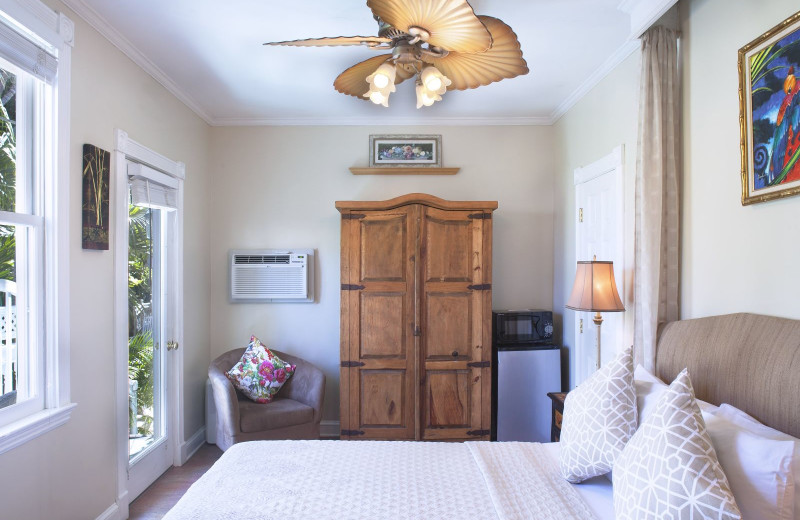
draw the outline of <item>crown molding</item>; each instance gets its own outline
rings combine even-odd
[[[641,44],[638,39],[632,39],[627,41],[620,47],[597,69],[574,91],[556,108],[551,117],[552,125],[556,122],[564,115],[607,76],[628,57],[640,48]]]
[[[91,7],[82,0],[60,0],[135,63],[208,124],[213,126],[213,120],[205,110],[193,99],[179,88],[177,84],[162,70],[150,60]]]
[[[631,30],[630,39],[638,39],[648,29],[660,19],[671,7],[677,3],[677,0],[622,0],[618,6],[617,9],[630,15],[631,23]]]
[[[402,117],[390,118],[356,117],[334,118],[218,118],[213,121],[212,126],[550,126],[553,122],[552,117],[454,117],[426,118]]]
[[[639,48],[638,37],[649,25],[633,36],[599,67],[548,116],[520,117],[489,117],[389,118],[356,117],[306,118],[243,118],[213,117],[204,110],[199,103],[186,93],[162,70],[149,59],[83,0],[61,0],[67,6],[208,124],[212,126],[423,126],[549,126],[554,124],[618,65]],[[651,20],[650,25],[667,11],[678,0],[622,0],[617,9],[630,13],[633,27],[635,20]],[[32,0],[17,0],[27,2]]]

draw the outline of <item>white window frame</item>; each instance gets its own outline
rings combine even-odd
[[[53,94],[50,100],[51,115],[44,129],[51,144],[43,150],[42,156],[44,173],[42,177],[44,234],[43,239],[44,253],[43,280],[44,286],[37,294],[44,298],[42,320],[44,329],[43,374],[43,408],[10,423],[0,427],[0,454],[23,444],[66,423],[76,405],[70,402],[69,285],[69,260],[70,98],[71,50],[74,44],[74,23],[62,13],[54,11],[38,0],[6,0],[0,9],[5,13],[58,51],[58,72],[52,87]]]

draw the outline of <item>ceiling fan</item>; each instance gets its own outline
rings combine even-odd
[[[352,66],[340,74],[333,83],[336,91],[388,107],[389,95],[396,91],[396,85],[416,76],[417,107],[430,106],[449,90],[466,90],[530,72],[523,57],[517,37],[509,26],[497,18],[476,15],[468,0],[366,0],[379,26],[378,36],[329,37],[267,43],[263,45],[304,46],[347,46],[362,45],[374,50],[390,50],[392,54],[381,54]]]

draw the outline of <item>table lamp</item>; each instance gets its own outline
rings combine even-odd
[[[571,295],[568,300],[566,308],[578,311],[587,311],[596,312],[593,321],[596,325],[596,346],[597,350],[596,369],[600,369],[601,359],[601,325],[603,320],[601,312],[620,312],[626,310],[619,296],[615,281],[612,261],[597,261],[595,256],[592,261],[578,261],[575,279]]]

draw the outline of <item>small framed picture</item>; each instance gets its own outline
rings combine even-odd
[[[383,166],[390,167],[441,167],[441,135],[370,135],[370,167],[379,167]]]
[[[738,51],[740,109],[742,204],[747,205],[800,194],[800,143],[796,137],[800,132],[800,53],[800,13],[799,11]]]

